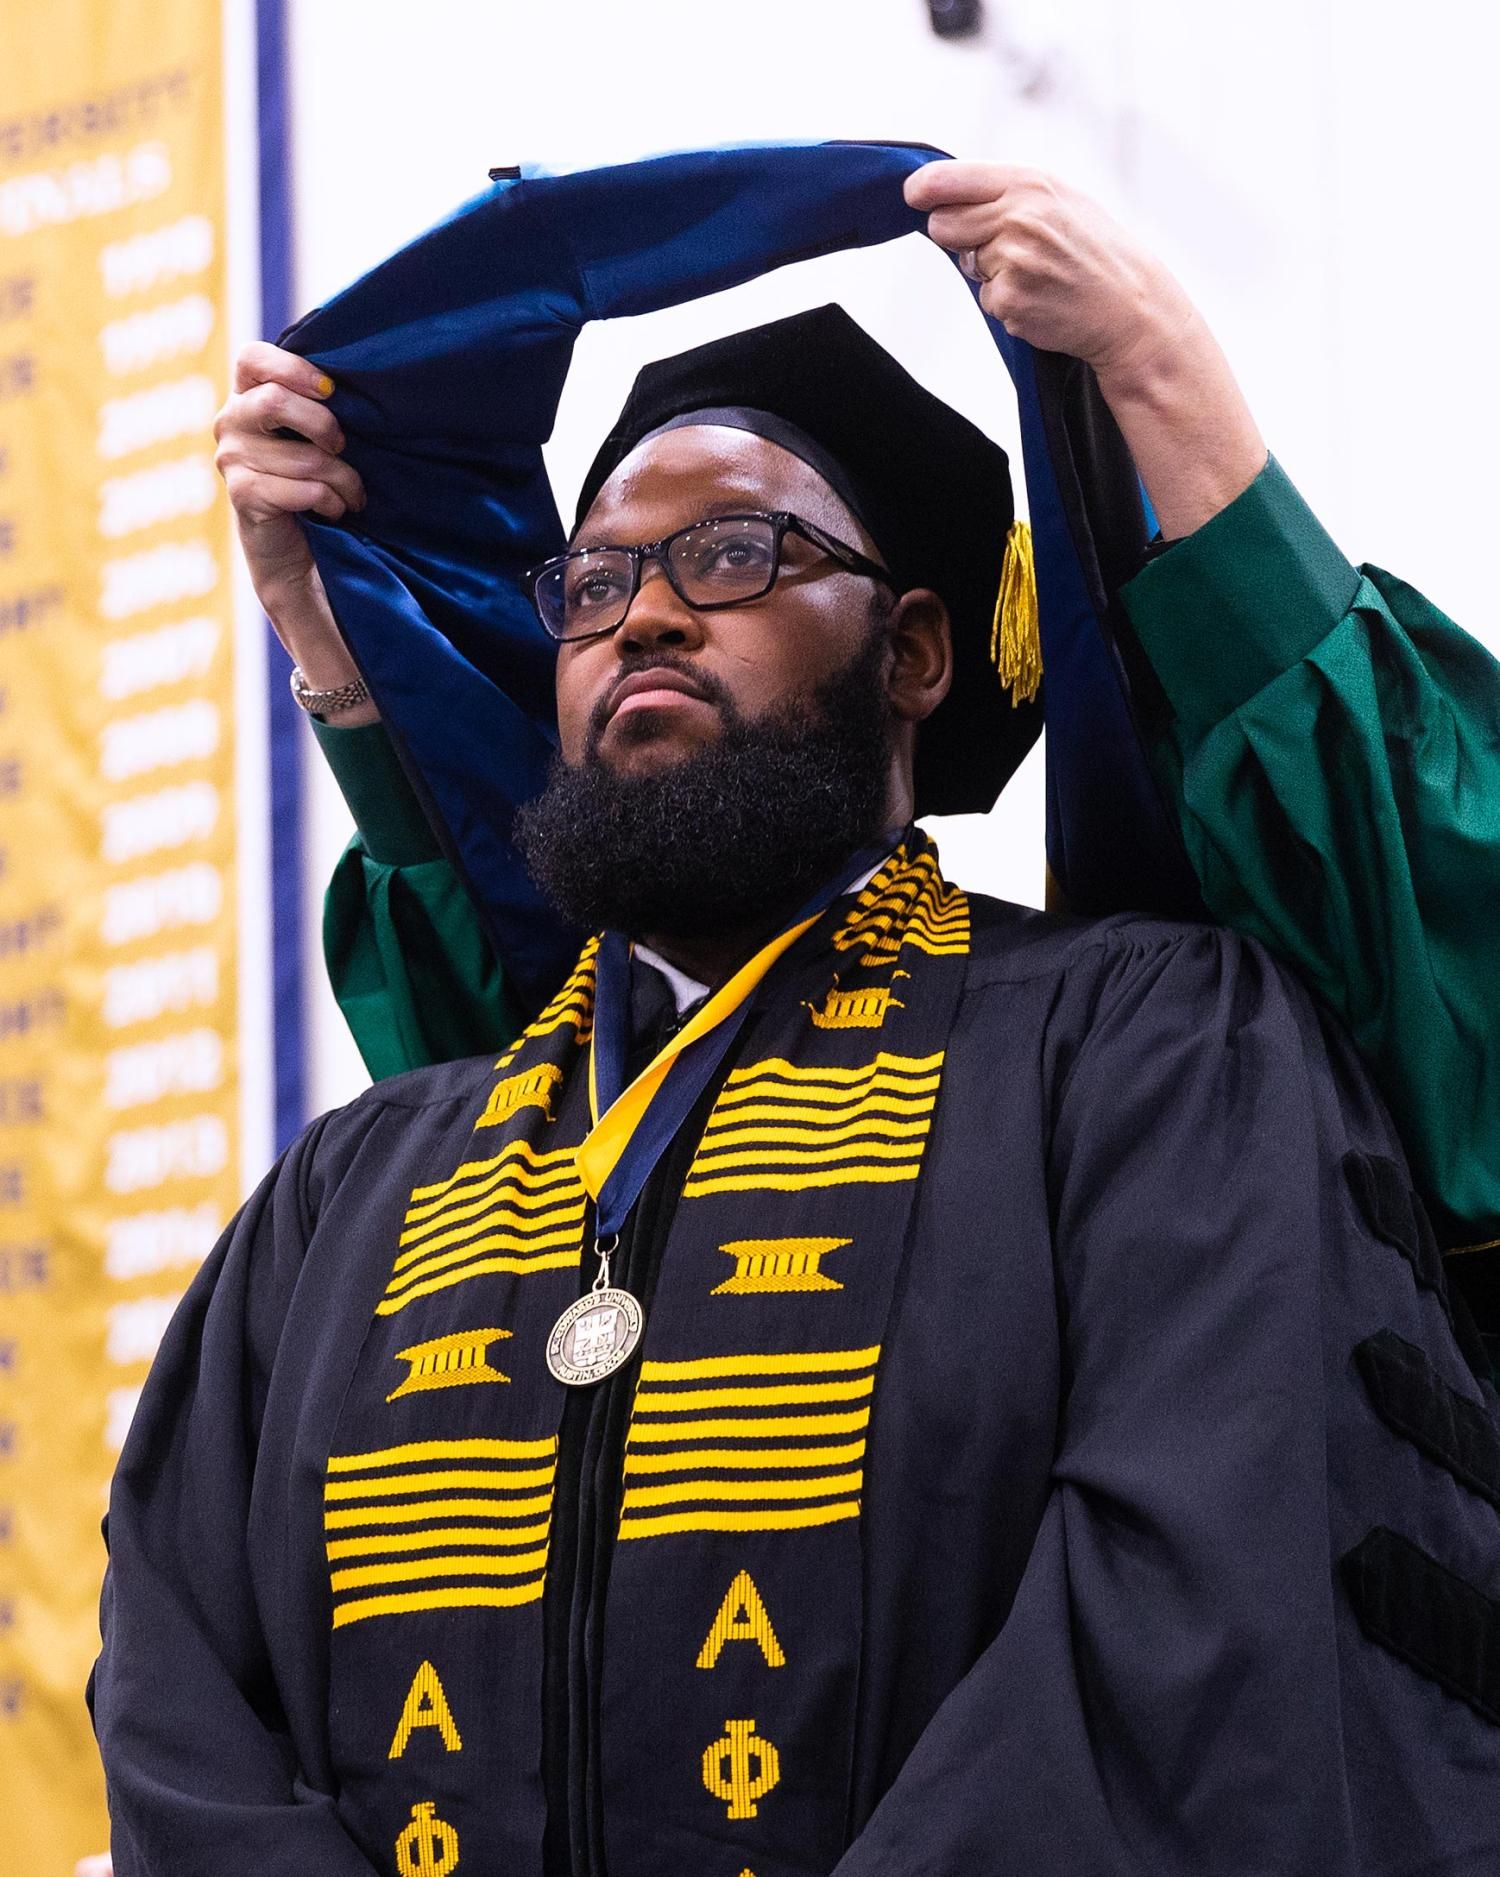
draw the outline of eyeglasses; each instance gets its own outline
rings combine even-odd
[[[790,533],[800,536],[845,568],[896,589],[889,572],[873,560],[792,513],[778,510],[707,517],[677,530],[654,543],[632,547],[604,546],[573,550],[547,562],[528,575],[542,624],[557,641],[572,641],[608,634],[621,626],[638,591],[645,562],[657,560],[676,595],[693,610],[706,611],[748,603],[769,593],[780,572],[784,539]]]

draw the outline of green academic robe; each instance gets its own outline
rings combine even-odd
[[[1166,695],[1153,751],[1213,916],[1262,941],[1299,973],[1355,1039],[1400,1126],[1419,1183],[1449,1247],[1500,1237],[1500,1157],[1485,1149],[1500,1131],[1500,1061],[1487,1046],[1498,1029],[1488,940],[1500,911],[1500,671],[1488,653],[1409,586],[1378,569],[1351,565],[1273,460],[1249,489],[1209,524],[1152,562],[1122,593],[1130,621]],[[379,725],[349,732],[318,725],[319,739],[361,828],[339,863],[328,896],[325,944],[333,987],[373,1076],[503,1046],[516,1028],[500,969]]]

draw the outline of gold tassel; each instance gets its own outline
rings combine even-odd
[[[1035,700],[1043,676],[1032,537],[1028,523],[1016,519],[1009,530],[991,633],[990,655],[1003,685],[1010,690],[1013,707]]]

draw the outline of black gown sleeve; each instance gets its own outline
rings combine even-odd
[[[963,1877],[999,1870],[1035,1877],[1398,1877],[1474,1877],[1500,1869],[1500,1713],[1483,1664],[1500,1616],[1500,1479],[1494,1393],[1474,1378],[1450,1319],[1440,1267],[1390,1129],[1350,1051],[1322,1032],[1308,1002],[1254,946],[1222,932],[1134,925],[1107,941],[1098,974],[1061,993],[1051,1030],[1053,1256],[1066,1384],[1049,1499],[1020,1586],[1000,1633],[941,1707],[838,1870],[838,1877]],[[1405,1394],[1372,1383],[1380,1351],[1405,1370]]]
[[[268,1379],[310,1227],[305,1183],[319,1131],[315,1128],[291,1149],[233,1222],[183,1300],[154,1365],[113,1481],[107,1529],[110,1559],[101,1605],[103,1646],[92,1683],[93,1715],[109,1788],[115,1877],[372,1877],[372,1867],[335,1818],[331,1799],[305,1782],[265,1638],[276,1613],[260,1609],[247,1541],[259,1432]]]

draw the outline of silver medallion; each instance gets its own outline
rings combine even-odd
[[[568,1307],[554,1324],[546,1348],[546,1363],[553,1377],[567,1386],[587,1386],[601,1381],[619,1369],[635,1351],[643,1334],[644,1316],[640,1303],[629,1291],[609,1285],[609,1261],[619,1239],[615,1236],[596,1242],[600,1271],[591,1290]]]
[[[546,1357],[549,1370],[558,1381],[571,1386],[591,1385],[609,1376],[627,1361],[640,1341],[644,1320],[640,1304],[627,1290],[611,1287],[587,1293],[568,1308],[555,1323],[547,1344]]]

